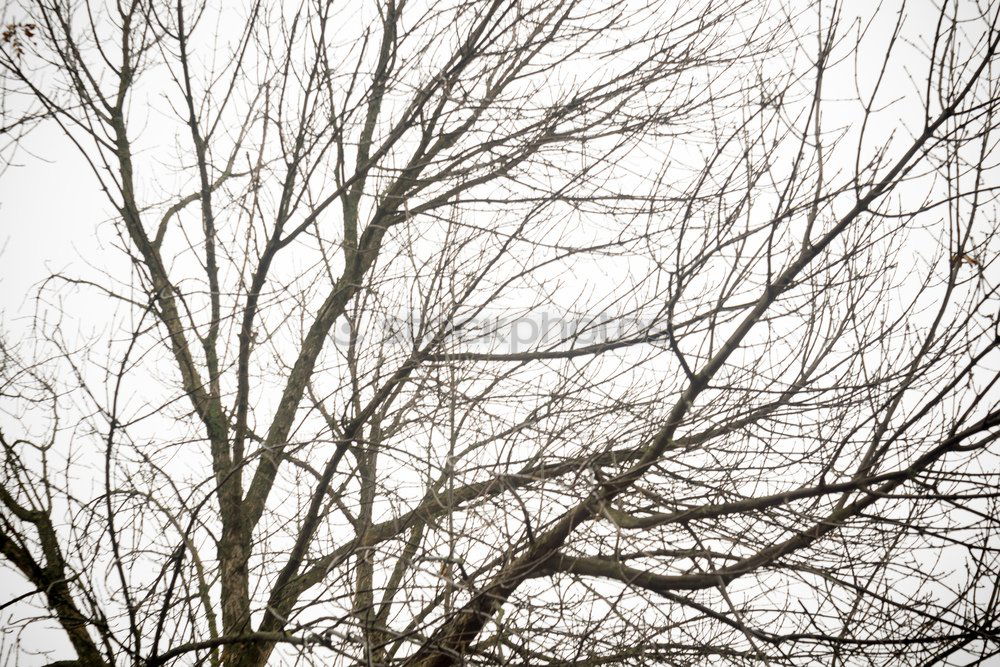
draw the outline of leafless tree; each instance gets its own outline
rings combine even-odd
[[[1000,652],[1000,561],[997,238],[1000,6],[985,0],[784,3],[759,0],[404,0],[223,3],[207,0],[24,0],[6,7],[0,39],[6,162],[30,170],[34,132],[59,128],[64,153],[84,160],[102,204],[81,203],[75,225],[92,225],[108,251],[80,273],[54,273],[34,292],[31,326],[9,319],[1,360],[3,484],[0,494],[0,553],[13,586],[3,600],[4,660],[83,665],[399,665],[974,664]]]

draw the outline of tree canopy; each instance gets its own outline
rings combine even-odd
[[[4,6],[0,44],[3,176],[39,173],[48,159],[92,195],[65,202],[59,181],[3,194],[24,214],[5,218],[5,235],[46,223],[54,240],[71,228],[95,235],[99,251],[34,283],[25,301],[6,300],[0,374],[0,563],[11,581],[0,601],[2,659],[84,665],[404,665],[973,664],[1000,653],[998,458],[1000,313],[997,230],[1000,6],[981,0],[864,3],[751,0],[381,0],[376,2],[163,0],[21,0]],[[47,246],[3,261],[42,267]],[[44,222],[61,200],[68,216]]]

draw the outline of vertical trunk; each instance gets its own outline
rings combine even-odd
[[[354,611],[364,642],[365,660],[371,665],[375,649],[382,641],[381,635],[374,626],[375,617],[373,587],[373,578],[374,546],[368,543],[367,534],[372,522],[375,493],[375,472],[380,435],[377,425],[372,427],[370,443],[361,456],[358,469],[360,484],[360,508],[358,518],[359,541],[360,545],[357,554],[357,566]]]
[[[218,559],[220,564],[221,586],[221,602],[224,636],[232,636],[246,634],[251,631],[249,606],[248,563],[249,551],[248,542],[240,523],[224,519],[221,537],[218,548]],[[234,644],[223,650],[223,662],[227,665],[240,665],[239,659],[241,651],[239,645]],[[238,517],[238,506],[235,513]]]

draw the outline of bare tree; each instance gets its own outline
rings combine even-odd
[[[142,0],[25,0],[7,8],[0,42],[7,156],[31,154],[32,127],[59,127],[69,151],[85,159],[110,221],[94,227],[109,249],[86,274],[55,273],[38,288],[29,336],[4,342],[0,553],[22,587],[2,601],[8,661],[77,657],[59,664],[364,665],[931,664],[985,659],[1000,652],[998,458],[997,130],[1000,6],[965,0],[856,7],[830,2],[524,0],[248,3]],[[103,210],[82,205],[76,224],[92,224]]]

